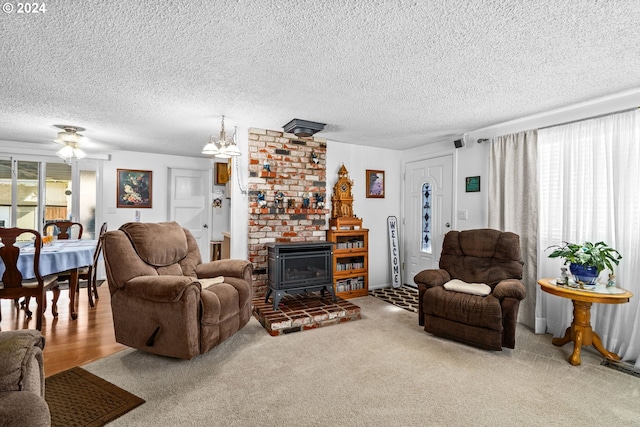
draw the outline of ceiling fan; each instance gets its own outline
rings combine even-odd
[[[86,157],[86,153],[79,148],[79,145],[83,137],[79,132],[85,130],[85,128],[69,125],[56,125],[54,126],[63,130],[63,131],[58,132],[57,137],[54,142],[64,145],[61,149],[56,152],[57,155],[67,161],[72,158],[81,159]]]

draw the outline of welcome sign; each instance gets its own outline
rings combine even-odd
[[[389,247],[391,271],[391,280],[393,288],[398,288],[402,286],[401,271],[400,267],[398,239],[397,218],[394,216],[388,216],[388,225]]]

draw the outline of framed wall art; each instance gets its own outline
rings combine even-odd
[[[222,185],[226,184],[229,180],[229,176],[228,163],[216,162],[215,165],[215,185]]]
[[[480,176],[474,176],[472,177],[466,177],[465,180],[465,191],[468,192],[480,192]]]
[[[117,169],[117,208],[152,208],[152,171],[123,169]]]
[[[385,198],[385,185],[384,178],[385,172],[380,170],[366,170],[366,179],[367,189],[366,198]]]

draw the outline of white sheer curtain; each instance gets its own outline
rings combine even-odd
[[[489,173],[489,193],[488,226],[495,229],[513,232],[519,235],[523,262],[523,282],[526,288],[527,296],[520,304],[518,315],[518,321],[534,329],[536,299],[537,277],[536,253],[537,243],[538,199],[537,184],[537,130],[530,130],[497,137],[491,146]]]
[[[623,360],[640,366],[640,240],[640,109],[632,111],[555,127],[538,131],[539,215],[538,277],[559,277],[562,260],[548,258],[547,247],[566,241],[578,243],[603,241],[618,250],[624,256],[615,272],[617,284],[633,293],[634,297],[626,304],[592,304],[591,323],[608,350],[618,353]],[[572,306],[569,300],[546,294],[537,288],[536,333],[550,332],[561,337],[572,320]]]

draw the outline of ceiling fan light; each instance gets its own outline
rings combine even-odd
[[[82,135],[72,131],[67,130],[65,131],[58,132],[56,141],[55,142],[64,144],[65,143],[73,143],[77,144],[77,143],[81,142],[82,136]]]
[[[78,159],[81,159],[87,156],[87,154],[79,148],[73,148],[72,151],[73,152],[73,156]]]
[[[60,157],[64,159],[68,159],[74,156],[74,149],[71,145],[66,145],[56,152],[56,154]]]
[[[68,142],[70,142],[76,144],[80,143],[82,136],[81,134],[75,133],[67,133],[69,134],[65,137],[65,141]]]
[[[84,128],[66,125],[53,125],[64,130],[57,133],[57,137],[54,142],[65,145],[61,149],[56,152],[58,156],[66,160],[68,160],[72,158],[81,159],[88,155],[78,147],[84,136],[76,132],[84,130],[86,129]]]

